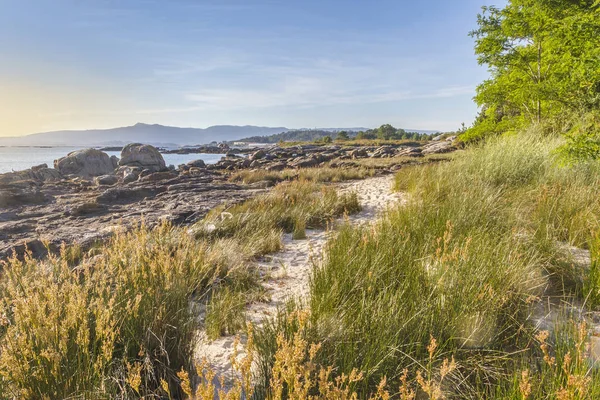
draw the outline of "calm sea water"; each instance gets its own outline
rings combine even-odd
[[[45,163],[52,168],[54,160],[58,159],[65,156],[70,152],[81,149],[77,147],[12,147],[0,147],[0,173],[27,169],[33,166]],[[167,166],[171,164],[177,166],[193,160],[202,159],[208,164],[216,163],[224,155],[218,154],[188,154],[184,155],[178,154],[163,154]],[[105,152],[111,156],[115,155],[120,158],[120,152]]]

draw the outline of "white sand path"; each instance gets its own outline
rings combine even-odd
[[[307,239],[301,240],[292,240],[291,234],[284,235],[284,247],[282,251],[268,256],[258,263],[261,272],[266,278],[263,284],[270,301],[250,304],[246,311],[247,318],[256,326],[260,325],[265,319],[275,316],[279,307],[284,306],[289,299],[305,299],[309,290],[309,279],[312,268],[320,263],[324,246],[331,235],[335,234],[335,230],[306,230]],[[346,182],[337,185],[340,192],[356,192],[362,211],[347,218],[353,224],[361,224],[374,222],[379,214],[385,210],[388,206],[401,200],[401,195],[392,191],[393,175]],[[210,341],[201,336],[196,351],[196,356],[199,360],[206,357],[217,374],[227,376],[231,374],[230,358],[233,351],[234,337],[229,336]]]

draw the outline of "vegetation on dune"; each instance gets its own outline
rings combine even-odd
[[[300,228],[310,228],[323,227],[334,218],[359,211],[360,207],[355,193],[340,194],[333,188],[321,186],[313,182],[301,180],[294,182],[284,182],[275,187],[272,192],[249,200],[239,205],[227,208],[218,208],[210,212],[204,221],[195,227],[196,236],[200,238],[244,238],[253,237],[257,239],[271,236],[271,232],[276,232],[279,238],[281,232],[291,233]],[[253,253],[257,255],[273,251],[263,251],[259,248]]]
[[[403,169],[396,177],[396,188],[409,193],[408,203],[390,212],[373,227],[346,227],[329,243],[323,266],[315,268],[308,302],[309,318],[303,332],[306,341],[320,344],[313,361],[316,365],[331,366],[335,376],[360,371],[363,378],[352,386],[361,399],[377,394],[378,385],[386,378],[388,391],[398,396],[404,377],[408,376],[414,392],[423,395],[430,389],[429,398],[555,398],[594,398],[600,395],[599,377],[589,360],[589,333],[579,315],[565,308],[562,316],[544,321],[547,332],[538,325],[545,318],[544,305],[550,294],[567,303],[583,303],[597,288],[597,272],[582,270],[563,249],[560,241],[583,247],[594,246],[593,232],[599,232],[600,166],[596,161],[565,167],[555,150],[564,143],[563,139],[543,137],[536,130],[519,135],[498,139],[471,149],[449,163]],[[272,380],[270,367],[276,358],[278,336],[292,337],[299,327],[285,319],[257,334],[264,383]],[[440,371],[452,359],[455,365],[434,391],[431,386],[440,380]],[[428,347],[434,337],[436,345],[432,354]]]
[[[129,233],[117,235],[108,243],[86,255],[76,249],[64,248],[62,254],[40,261],[27,257],[23,260],[12,259],[2,265],[3,273],[0,279],[0,398],[134,398],[170,395],[178,399],[184,395],[181,374],[193,373],[193,348],[198,327],[199,304],[206,304],[205,329],[210,337],[234,333],[245,325],[243,310],[248,300],[259,294],[256,271],[248,263],[253,257],[278,250],[281,246],[281,232],[326,224],[329,219],[358,210],[356,195],[338,196],[333,189],[302,181],[283,184],[270,193],[225,210],[231,218],[220,220],[216,212],[207,217],[206,222],[217,225],[211,233],[197,231],[195,236],[185,229],[162,225],[152,229],[143,227]]]
[[[246,273],[224,265],[222,257],[206,243],[193,240],[184,231],[164,225],[152,230],[142,228],[130,233],[117,236],[94,257],[84,257],[78,265],[71,265],[68,251],[42,262],[27,258],[23,261],[13,259],[3,266],[4,273],[0,282],[3,323],[0,332],[0,381],[2,398],[111,398],[115,396],[136,397],[154,392],[164,380],[176,394],[178,385],[175,373],[183,368],[187,369],[191,359],[195,317],[188,303],[193,295],[203,297],[216,281],[235,280],[238,273]]]
[[[229,178],[237,182],[282,181],[271,191],[237,205],[221,207],[210,212],[202,222],[187,230],[166,225],[116,235],[109,243],[86,254],[73,247],[43,261],[13,258],[0,267],[0,399],[77,398],[212,398],[217,391],[221,399],[463,399],[600,399],[597,340],[592,340],[587,312],[600,310],[600,67],[600,3],[596,0],[509,0],[504,8],[484,7],[473,35],[479,62],[489,67],[492,76],[478,87],[476,99],[482,111],[472,127],[461,131],[460,140],[467,145],[447,162],[405,167],[395,176],[395,189],[406,193],[407,202],[390,210],[371,226],[345,226],[328,242],[322,263],[313,267],[309,295],[304,304],[290,303],[258,330],[248,326],[246,357],[232,356],[234,384],[228,393],[218,386],[207,362],[193,365],[193,348],[200,309],[205,309],[203,326],[209,339],[239,332],[245,325],[245,303],[260,296],[259,275],[251,263],[254,258],[281,249],[283,231],[303,240],[307,229],[326,226],[332,219],[360,210],[356,194],[338,194],[334,188],[319,183],[371,177],[375,168],[397,160],[357,160],[358,167],[347,169],[317,168],[276,172],[239,171]],[[254,141],[306,140],[326,144],[386,144],[431,139],[430,135],[412,134],[387,124],[364,132],[302,131],[248,139]],[[583,262],[571,253],[585,254]]]
[[[289,169],[281,171],[268,171],[259,169],[255,170],[244,170],[238,171],[232,174],[229,179],[234,182],[242,182],[246,184],[250,184],[263,181],[278,182],[296,180],[320,183],[331,182],[340,182],[350,180],[363,179],[374,175],[375,171],[373,169],[364,167],[352,168],[340,168],[319,167],[315,168]]]

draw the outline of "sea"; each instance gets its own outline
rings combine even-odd
[[[82,149],[82,147],[0,147],[0,173],[23,170],[45,163],[52,169],[55,160],[65,156],[70,152]],[[201,159],[208,164],[213,164],[220,160],[223,154],[211,154],[198,153],[194,154],[162,154],[167,166],[172,165],[176,166],[195,160]],[[120,152],[116,151],[105,151],[110,156],[114,155],[120,158]]]

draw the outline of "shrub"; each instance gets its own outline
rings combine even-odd
[[[163,225],[153,230],[142,228],[114,238],[99,256],[84,259],[73,269],[68,262],[70,254],[66,251],[41,263],[26,256],[24,262],[13,258],[4,267],[5,272],[1,282],[1,305],[6,324],[0,334],[0,375],[10,393],[17,398],[68,398],[72,397],[111,398],[135,393],[142,395],[156,391],[162,379],[173,388],[177,388],[176,371],[189,368],[195,327],[195,318],[189,306],[192,295],[205,292],[214,282],[228,274],[227,268],[216,268],[209,260],[214,256],[205,244],[194,240],[182,230]]]
[[[600,159],[600,112],[593,112],[585,115],[578,121],[572,129],[565,134],[566,139],[566,143],[559,148],[559,153],[563,158],[566,163],[575,163],[584,161]]]

